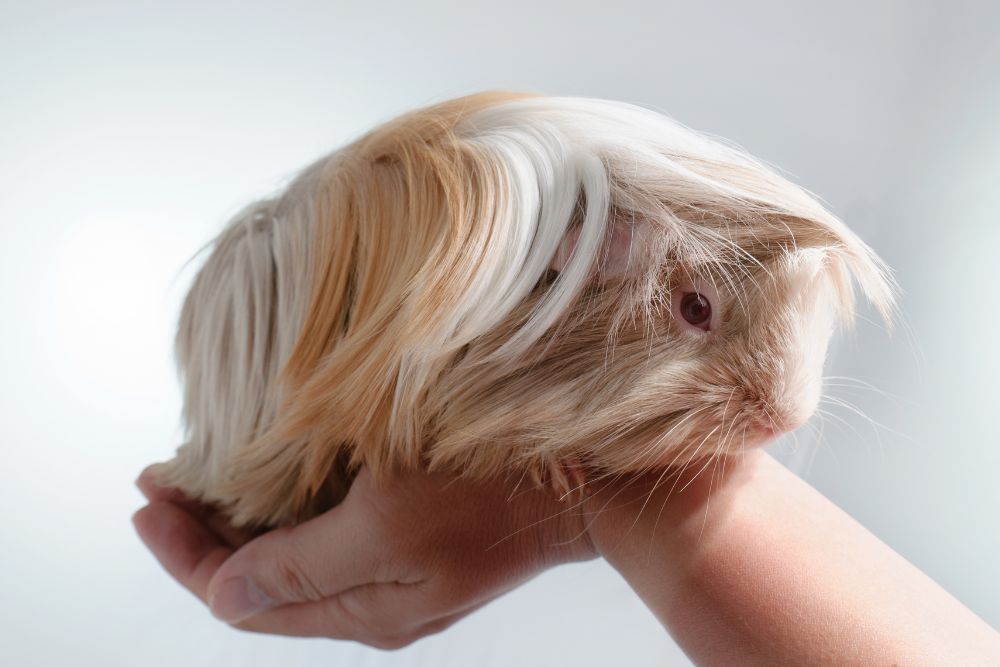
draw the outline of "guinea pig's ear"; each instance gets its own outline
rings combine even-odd
[[[601,281],[625,277],[634,268],[641,240],[640,225],[633,219],[627,218],[612,210],[609,217],[605,234],[600,251],[596,257],[593,273],[595,279]],[[575,222],[569,228],[552,259],[550,269],[557,272],[563,271],[576,249],[581,231],[581,225]]]

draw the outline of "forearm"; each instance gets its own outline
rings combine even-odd
[[[709,469],[699,476],[663,483],[649,497],[650,479],[626,488],[606,489],[592,497],[588,508],[594,515],[590,533],[597,549],[616,567],[683,648],[698,664],[996,664],[1000,659],[1000,635],[825,498],[762,452],[752,452],[740,463],[731,462],[725,474]]]

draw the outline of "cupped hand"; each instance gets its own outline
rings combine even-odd
[[[437,474],[411,473],[377,485],[363,469],[343,502],[322,515],[300,525],[256,535],[230,527],[222,516],[173,490],[157,487],[145,471],[137,483],[150,502],[132,517],[140,537],[167,571],[210,607],[213,614],[241,629],[294,636],[317,636],[354,640],[381,648],[397,648],[445,628],[472,611],[553,565],[597,556],[587,534],[584,515],[575,502],[559,501],[554,493],[501,481],[471,482]]]

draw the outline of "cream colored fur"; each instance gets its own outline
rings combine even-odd
[[[806,420],[818,401],[823,358],[836,315],[849,322],[853,306],[853,282],[889,319],[893,288],[888,272],[867,246],[810,195],[734,147],[686,129],[662,115],[635,106],[602,100],[485,92],[415,111],[393,120],[310,166],[280,196],[248,207],[218,238],[184,305],[176,347],[184,382],[188,441],[159,472],[163,481],[225,508],[237,523],[270,524],[296,522],[338,502],[357,467],[367,465],[378,478],[393,469],[423,466],[474,476],[525,474],[537,482],[559,480],[567,465],[586,470],[589,477],[681,464],[757,444]],[[676,297],[687,289],[711,294],[716,315],[710,333],[693,332],[677,319]]]

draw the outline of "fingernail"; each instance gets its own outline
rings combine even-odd
[[[268,609],[273,606],[273,602],[249,577],[236,577],[223,582],[216,593],[209,599],[209,605],[215,617],[230,623],[237,622]]]

